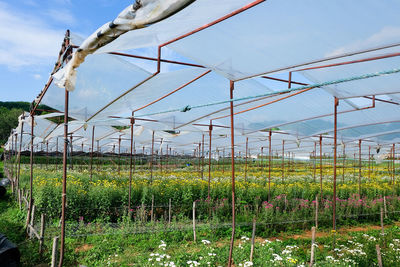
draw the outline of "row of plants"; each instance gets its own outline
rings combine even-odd
[[[212,171],[210,198],[208,198],[208,182],[204,179],[199,179],[196,172],[186,171],[155,172],[152,184],[149,180],[148,171],[135,172],[132,182],[131,210],[127,206],[128,202],[129,172],[123,171],[118,176],[113,169],[104,169],[91,177],[88,171],[68,171],[67,202],[68,220],[77,220],[83,217],[87,222],[99,218],[114,221],[128,212],[132,213],[133,219],[150,220],[152,212],[154,220],[165,221],[169,212],[169,204],[171,200],[172,216],[191,218],[193,202],[196,202],[197,218],[202,221],[209,221],[216,218],[220,221],[229,221],[231,214],[231,183],[228,177],[220,171]],[[287,221],[313,218],[317,197],[319,204],[320,220],[328,222],[332,212],[332,181],[330,176],[324,176],[321,196],[319,180],[305,174],[285,177],[284,181],[278,176],[274,176],[268,193],[268,183],[264,173],[260,172],[245,179],[239,171],[236,185],[237,211],[239,221],[249,222],[254,215],[262,217],[264,221],[279,223],[281,221]],[[352,175],[346,175],[345,183],[338,183],[337,190],[337,211],[338,217],[349,218],[358,214],[377,214],[383,205],[383,197],[385,196],[387,213],[400,210],[400,199],[393,195],[400,195],[400,188],[391,184],[390,177],[383,178],[379,177],[363,178],[361,185],[361,196],[357,195],[359,188],[357,181]],[[60,172],[35,168],[33,183],[35,206],[52,218],[60,218],[62,176]],[[21,176],[21,186],[27,188],[29,180],[29,170],[27,166],[23,166]]]

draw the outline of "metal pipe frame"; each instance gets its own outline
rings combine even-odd
[[[336,236],[336,191],[337,161],[337,108],[339,104],[339,100],[335,96],[334,103],[334,149],[334,153],[333,172],[333,216],[332,220],[333,226],[334,236]]]
[[[211,165],[212,147],[212,132],[213,128],[212,121],[210,121],[209,130],[209,158],[208,167],[209,171],[208,176],[208,200],[212,199],[211,198],[210,194],[211,188],[210,189],[211,177]]]
[[[235,234],[235,228],[236,224],[235,211],[236,202],[235,195],[235,162],[234,158],[235,152],[234,148],[235,144],[234,139],[234,112],[233,101],[231,101],[230,104],[230,110],[231,118],[230,116],[231,136],[231,168],[232,190],[232,233],[230,243],[229,255],[228,260],[228,267],[231,267],[233,262],[232,263],[232,258],[234,246]],[[233,81],[230,81],[230,99],[232,100],[233,98],[235,85]]]

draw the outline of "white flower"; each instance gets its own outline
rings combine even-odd
[[[245,236],[243,236],[242,235],[241,240],[248,241],[251,239]]]
[[[207,240],[202,240],[201,242],[205,245],[211,244],[211,242]]]

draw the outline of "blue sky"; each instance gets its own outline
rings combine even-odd
[[[41,90],[47,81],[55,63],[66,30],[69,29],[73,32],[86,37],[103,24],[113,19],[127,6],[133,2],[129,0],[120,0],[116,1],[102,0],[87,0],[83,1],[71,0],[10,0],[4,1],[0,0],[0,101],[32,101]]]

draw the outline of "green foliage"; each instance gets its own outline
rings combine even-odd
[[[31,104],[27,102],[0,102],[0,145],[3,145],[7,140],[9,136],[12,129],[18,125],[18,118],[22,113],[24,111],[30,111]],[[38,109],[47,109],[47,110],[51,109],[50,107],[43,105],[39,105]],[[41,114],[40,110],[37,114]]]
[[[0,107],[0,144],[4,144],[7,140],[10,135],[12,129],[18,126],[18,118],[22,113],[22,109],[14,109],[16,108],[10,109],[10,110],[4,107]]]

